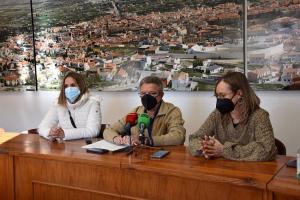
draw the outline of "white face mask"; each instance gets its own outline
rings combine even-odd
[[[67,99],[70,103],[74,103],[76,99],[77,99],[80,94],[80,91],[78,87],[68,87],[66,88],[65,89],[65,95]]]

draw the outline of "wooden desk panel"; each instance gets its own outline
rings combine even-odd
[[[48,184],[36,182],[34,184],[34,198],[32,199],[43,200],[67,200],[65,199],[77,200],[119,200],[121,196],[117,195],[105,194],[106,193],[95,191],[89,190],[85,190],[81,188],[75,188],[58,185]]]
[[[120,199],[120,182],[121,172],[119,155],[111,155],[107,154],[103,155],[90,154],[80,147],[84,145],[84,140],[73,141],[61,143],[56,143],[50,142],[36,135],[20,135],[12,140],[1,145],[0,148],[4,149],[9,153],[0,155],[6,159],[13,159],[14,164],[11,168],[14,172],[11,177],[15,177],[15,183],[14,190],[15,200],[20,200],[43,199],[43,200],[54,199],[74,200],[79,199],[89,200],[96,199]],[[5,190],[5,187],[0,186],[1,190]]]
[[[91,199],[119,199],[120,185],[120,168],[107,167],[103,165],[91,165],[88,163],[79,163],[66,161],[46,160],[20,156],[16,156],[15,161],[15,194],[17,200],[44,199],[46,200],[51,199],[82,199],[86,200]]]
[[[150,156],[155,150],[148,149],[138,150],[138,152],[130,156],[128,163],[122,162],[122,169],[124,169],[124,174],[122,171],[122,194],[126,194],[125,197],[129,199],[139,198],[152,199],[216,199],[222,197],[222,199],[239,199],[243,196],[243,199],[267,199],[269,194],[266,189],[267,184],[287,160],[284,156],[279,156],[276,161],[268,162],[239,162],[220,159],[208,160],[204,158],[198,158],[192,157],[188,151],[183,147],[177,147],[174,149],[170,149],[171,153],[166,157],[160,160],[150,159]]]
[[[202,158],[192,157],[185,147],[166,147],[171,153],[166,157],[160,160],[150,159],[150,155],[158,149],[151,148],[139,149],[129,156],[123,153],[97,155],[88,153],[80,147],[85,144],[83,140],[71,141],[60,143],[50,142],[36,135],[20,135],[5,143],[0,146],[3,151],[0,155],[0,169],[8,171],[6,178],[0,179],[0,181],[11,180],[9,185],[0,185],[0,191],[5,192],[1,196],[17,200],[42,199],[50,200],[58,199],[71,200],[82,199],[86,200],[99,199],[173,199],[234,199],[268,199],[273,198],[267,190],[267,185],[273,177],[286,162],[288,157],[280,156],[274,162],[239,162],[222,159],[209,160]]]
[[[279,172],[268,185],[268,189],[273,192],[273,199],[280,200],[300,200],[300,182],[296,178],[296,168],[292,168],[284,166]]]
[[[6,200],[10,200],[14,199],[14,181],[13,166],[13,162],[12,160],[5,151],[1,151],[0,149],[0,199]]]
[[[145,199],[153,199],[157,200],[162,199],[183,200],[181,199],[198,200],[222,199],[239,200],[242,198],[247,200],[260,199],[264,199],[264,190],[260,189],[246,187],[242,187],[236,186],[229,184],[210,181],[200,180],[175,176],[170,176],[157,173],[149,172],[143,172],[136,170],[128,169],[123,173],[122,184],[122,194],[125,199],[136,199],[140,198]]]

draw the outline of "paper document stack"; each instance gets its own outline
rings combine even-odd
[[[100,141],[87,145],[81,147],[86,149],[93,148],[105,149],[111,151],[115,151],[120,150],[127,147],[126,145],[117,145],[104,140],[100,140]]]

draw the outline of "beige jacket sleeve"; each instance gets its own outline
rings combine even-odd
[[[124,117],[118,120],[118,121],[111,125],[109,127],[104,130],[103,134],[103,138],[108,141],[111,142],[113,142],[113,138],[120,135],[120,134],[126,123],[126,116],[124,116]],[[136,112],[137,108],[133,109],[130,113],[132,112]]]
[[[216,119],[216,111],[213,111],[206,120],[197,131],[189,136],[189,149],[191,153],[193,156],[197,156],[197,150],[199,150],[201,146],[200,144],[200,140],[204,138],[205,135],[210,136],[214,135],[214,130]]]

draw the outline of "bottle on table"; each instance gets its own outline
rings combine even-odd
[[[298,180],[300,181],[300,147],[297,151],[297,170],[296,175]]]

